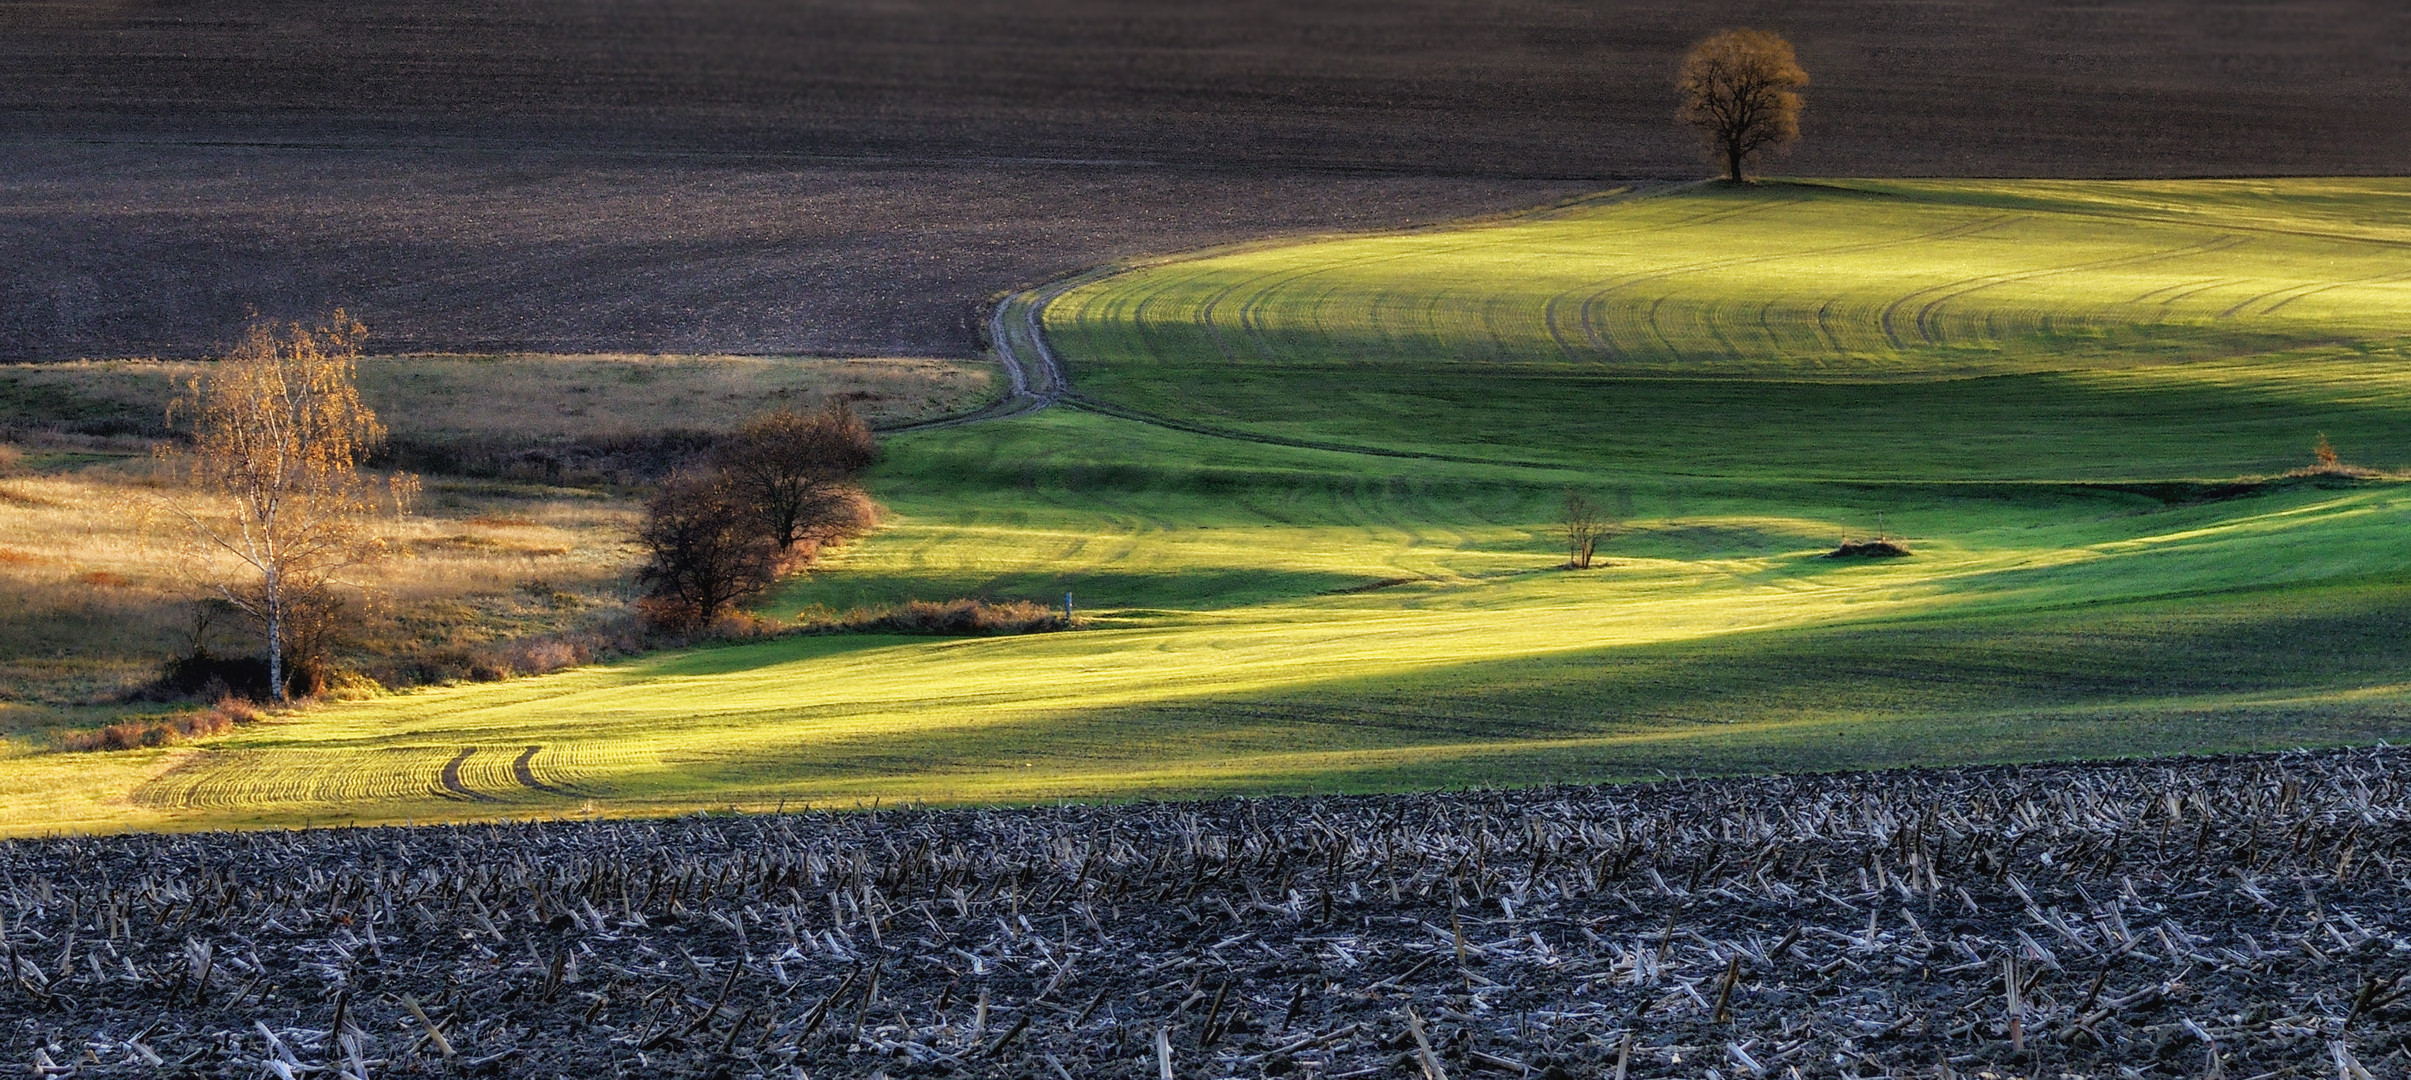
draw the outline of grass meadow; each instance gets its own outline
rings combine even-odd
[[[498,684],[455,686],[317,708],[187,747],[97,755],[27,754],[0,764],[0,821],[12,832],[662,812],[701,808],[1015,801],[1479,785],[2225,750],[2398,739],[2411,730],[2411,489],[2393,477],[2411,462],[2411,182],[2352,181],[2154,183],[1858,182],[1699,188],[1582,203],[1466,228],[1267,245],[1139,266],[1066,293],[1045,315],[1078,395],[1070,409],[894,438],[870,480],[890,523],[764,602],[770,614],[960,596],[1076,602],[1086,630],[1015,638],[800,637],[681,651]],[[1621,518],[1593,571],[1567,572],[1552,520],[1568,486],[1590,492]],[[1914,550],[1904,560],[1827,560],[1837,541],[1883,532]],[[2322,432],[2361,473],[2307,469]]]

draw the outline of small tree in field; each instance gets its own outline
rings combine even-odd
[[[649,622],[666,630],[685,631],[708,625],[735,604],[762,592],[784,571],[809,559],[819,545],[867,532],[875,520],[874,506],[852,479],[876,458],[873,432],[842,402],[833,402],[813,415],[782,409],[754,417],[719,443],[708,467],[688,468],[668,479],[650,501],[637,537],[649,556],[638,577],[648,590],[641,606]]]
[[[1598,544],[1613,532],[1613,520],[1606,508],[1569,486],[1565,493],[1561,523],[1564,535],[1569,547],[1568,568],[1580,570],[1591,568]]]
[[[649,556],[637,576],[648,591],[639,605],[648,621],[665,630],[684,631],[706,626],[738,602],[759,594],[777,579],[781,550],[761,527],[754,510],[721,473],[692,468],[673,475],[653,494],[636,537]]]
[[[377,526],[389,506],[397,518],[416,489],[416,478],[398,474],[379,481],[360,470],[361,461],[383,438],[386,431],[358,394],[353,372],[366,329],[339,309],[318,328],[256,324],[234,351],[191,379],[168,413],[172,425],[181,412],[193,443],[179,463],[193,486],[213,499],[170,503],[186,519],[204,552],[231,557],[238,570],[233,576],[202,572],[210,590],[260,624],[267,645],[270,691],[279,701],[288,698],[288,658],[293,656],[294,627],[308,627],[312,641],[323,640],[336,602],[330,586],[341,572],[385,555],[390,548]],[[200,560],[196,565],[224,565],[221,558]]]
[[[752,418],[719,445],[715,460],[732,494],[750,509],[765,534],[785,553],[807,539],[825,541],[858,533],[867,527],[868,502],[851,481],[877,458],[872,430],[842,401],[832,401],[812,415],[781,408]]]
[[[1683,122],[1702,129],[1724,163],[1728,181],[1743,181],[1745,165],[1762,153],[1796,140],[1803,101],[1798,91],[1808,84],[1808,76],[1798,63],[1791,44],[1776,34],[1739,28],[1720,32],[1696,44],[1684,59],[1676,82],[1684,101],[1677,115]]]

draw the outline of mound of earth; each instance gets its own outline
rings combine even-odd
[[[1913,553],[1905,545],[1893,540],[1878,538],[1862,540],[1845,540],[1835,549],[1821,557],[1836,559],[1865,558],[1888,558],[1905,557]]]

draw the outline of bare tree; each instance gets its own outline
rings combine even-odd
[[[1565,492],[1561,523],[1569,548],[1568,568],[1580,570],[1591,568],[1597,545],[1614,531],[1614,520],[1605,508],[1569,486]]]
[[[1745,164],[1763,152],[1797,140],[1803,100],[1798,90],[1808,85],[1808,76],[1798,63],[1791,44],[1776,34],[1746,28],[1720,32],[1696,44],[1684,59],[1676,84],[1684,99],[1677,117],[1703,130],[1723,160],[1728,181],[1743,181]]]
[[[341,572],[384,556],[391,545],[377,526],[389,510],[398,519],[416,488],[415,476],[371,477],[359,468],[365,456],[383,439],[386,431],[356,392],[355,365],[366,328],[339,309],[320,327],[254,325],[234,351],[191,379],[169,410],[170,425],[183,413],[191,439],[191,451],[175,462],[206,499],[171,501],[206,554],[233,557],[234,573],[214,572],[226,562],[222,557],[194,561],[209,589],[260,624],[266,641],[271,695],[288,698],[287,668],[296,625],[309,627],[312,640],[321,641],[332,612],[301,609],[335,603],[331,586]]]
[[[640,606],[649,622],[666,630],[681,631],[706,626],[736,603],[761,593],[777,579],[781,550],[760,526],[757,515],[722,473],[690,468],[672,476],[655,491],[636,537],[649,555],[637,578],[648,590]]]
[[[732,492],[747,505],[767,535],[783,552],[808,539],[827,540],[858,533],[868,526],[868,503],[852,480],[877,458],[873,432],[843,401],[832,401],[812,415],[782,408],[753,418],[721,443],[715,458]]]

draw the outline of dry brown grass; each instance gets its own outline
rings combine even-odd
[[[799,616],[793,630],[803,633],[856,633],[965,636],[1038,633],[1071,629],[1076,625],[1059,609],[1028,601],[993,602],[968,598],[948,601],[910,601],[896,606],[852,610],[841,615],[807,611]]]
[[[195,645],[191,600],[197,595],[185,570],[196,556],[184,527],[164,508],[161,471],[145,458],[128,455],[11,480],[30,500],[0,505],[0,529],[11,541],[0,553],[0,702],[20,706],[0,713],[16,730],[89,726],[157,675],[163,661]],[[612,619],[624,609],[625,575],[633,557],[624,540],[635,510],[632,500],[606,493],[430,478],[420,511],[401,525],[408,555],[381,565],[346,591],[361,618],[346,657],[384,678],[406,683],[464,676],[472,653],[500,649],[517,639]],[[247,631],[220,623],[210,638],[221,653],[257,652]]]
[[[414,514],[399,526],[402,557],[361,572],[344,589],[355,627],[341,651],[342,662],[389,686],[544,672],[643,646],[626,627],[637,500],[623,484],[645,477],[644,457],[672,458],[763,407],[843,400],[880,422],[926,418],[976,407],[992,393],[987,367],[960,361],[661,356],[417,355],[369,358],[359,365],[363,396],[394,433],[425,456],[499,464],[489,475],[518,478],[517,449],[582,445],[604,459],[600,466],[549,470],[550,477],[594,486],[428,475]],[[198,363],[122,360],[0,367],[0,418],[30,441],[0,446],[0,731],[119,731],[115,738],[163,739],[158,718],[122,716],[169,659],[205,645],[220,655],[256,655],[261,647],[248,629],[222,619],[204,633],[195,630],[196,571],[218,557],[199,549],[165,498],[177,480],[145,452],[178,385]]]
[[[128,717],[93,730],[69,732],[57,741],[61,748],[78,751],[109,751],[168,746],[187,740],[228,733],[238,726],[262,720],[267,714],[252,702],[225,695],[207,709],[177,713],[161,717]]]
[[[606,440],[674,430],[718,432],[769,406],[815,409],[824,400],[845,400],[875,425],[929,418],[972,409],[993,396],[993,369],[975,362],[916,358],[837,359],[800,357],[499,354],[493,355],[414,354],[366,357],[357,365],[362,397],[399,440],[435,441],[505,437],[530,443]],[[202,367],[195,361],[118,360],[0,365],[0,379],[69,397],[135,424],[157,424],[180,382]],[[15,464],[0,457],[0,476]]]

